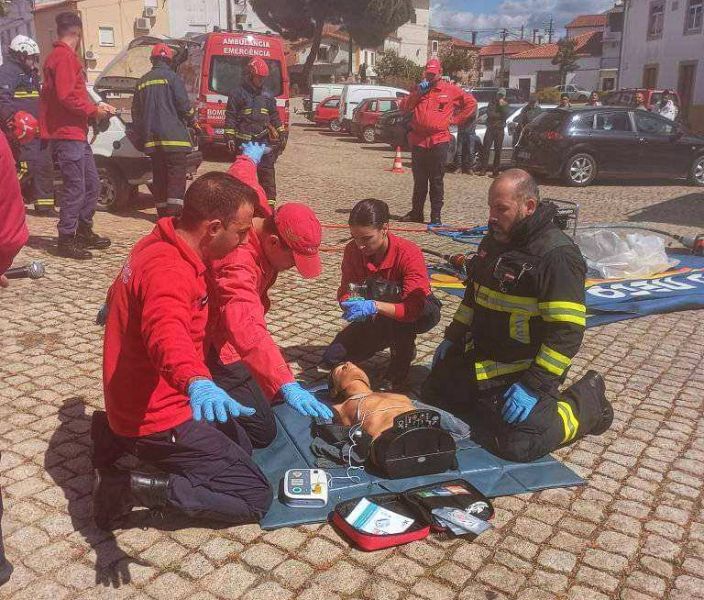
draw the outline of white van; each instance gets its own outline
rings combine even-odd
[[[342,90],[339,111],[342,129],[349,132],[354,110],[362,100],[369,98],[386,97],[395,97],[400,98],[408,96],[409,92],[403,89],[393,87],[367,84],[346,84]]]

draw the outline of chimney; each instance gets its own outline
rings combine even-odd
[[[472,33],[472,45],[476,45],[477,43],[477,33],[478,32],[474,31]]]

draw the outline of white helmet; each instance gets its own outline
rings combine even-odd
[[[32,39],[23,35],[17,35],[11,42],[9,47],[13,52],[26,54],[27,56],[40,55],[40,50],[38,44]]]

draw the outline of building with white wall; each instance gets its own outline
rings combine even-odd
[[[486,86],[500,85],[504,87],[507,83],[510,57],[523,52],[529,51],[536,46],[532,42],[525,40],[508,40],[504,42],[498,41],[493,41],[481,48],[479,53],[481,62],[480,69],[480,84]]]
[[[15,0],[8,5],[8,11],[5,17],[0,18],[0,65],[3,61],[3,58],[6,54],[7,48],[14,37],[18,35],[26,35],[33,38],[35,37],[34,30],[33,13],[32,15],[33,4],[32,0]]]
[[[408,59],[419,65],[424,65],[427,61],[428,40],[430,20],[430,0],[413,0],[414,13],[410,21],[398,28],[394,35],[389,38],[389,47],[397,51],[400,56]],[[393,43],[397,43],[397,47],[393,47]],[[386,45],[384,49],[389,49]],[[395,39],[399,41],[394,42]]]
[[[269,29],[259,18],[253,10],[248,0],[168,0],[169,8],[171,35],[175,37],[182,37],[188,33],[205,33],[213,31],[214,27],[227,29],[227,2],[230,1],[233,27],[234,29],[240,27],[245,30],[263,32]]]
[[[606,29],[607,23],[607,16],[604,14],[587,14],[585,15],[578,15],[569,23],[565,26],[567,39],[571,39],[583,34],[598,31],[602,32]]]
[[[625,4],[622,50],[620,69],[619,88],[640,87],[677,90],[683,106],[683,116],[694,130],[704,130],[704,0],[628,0]]]

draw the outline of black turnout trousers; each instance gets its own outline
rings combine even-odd
[[[440,219],[441,212],[444,202],[444,179],[449,143],[445,142],[428,148],[414,146],[412,150],[412,169],[414,180],[414,185],[412,203],[412,214],[419,218],[423,218],[426,198],[429,192],[431,208],[431,219]]]

